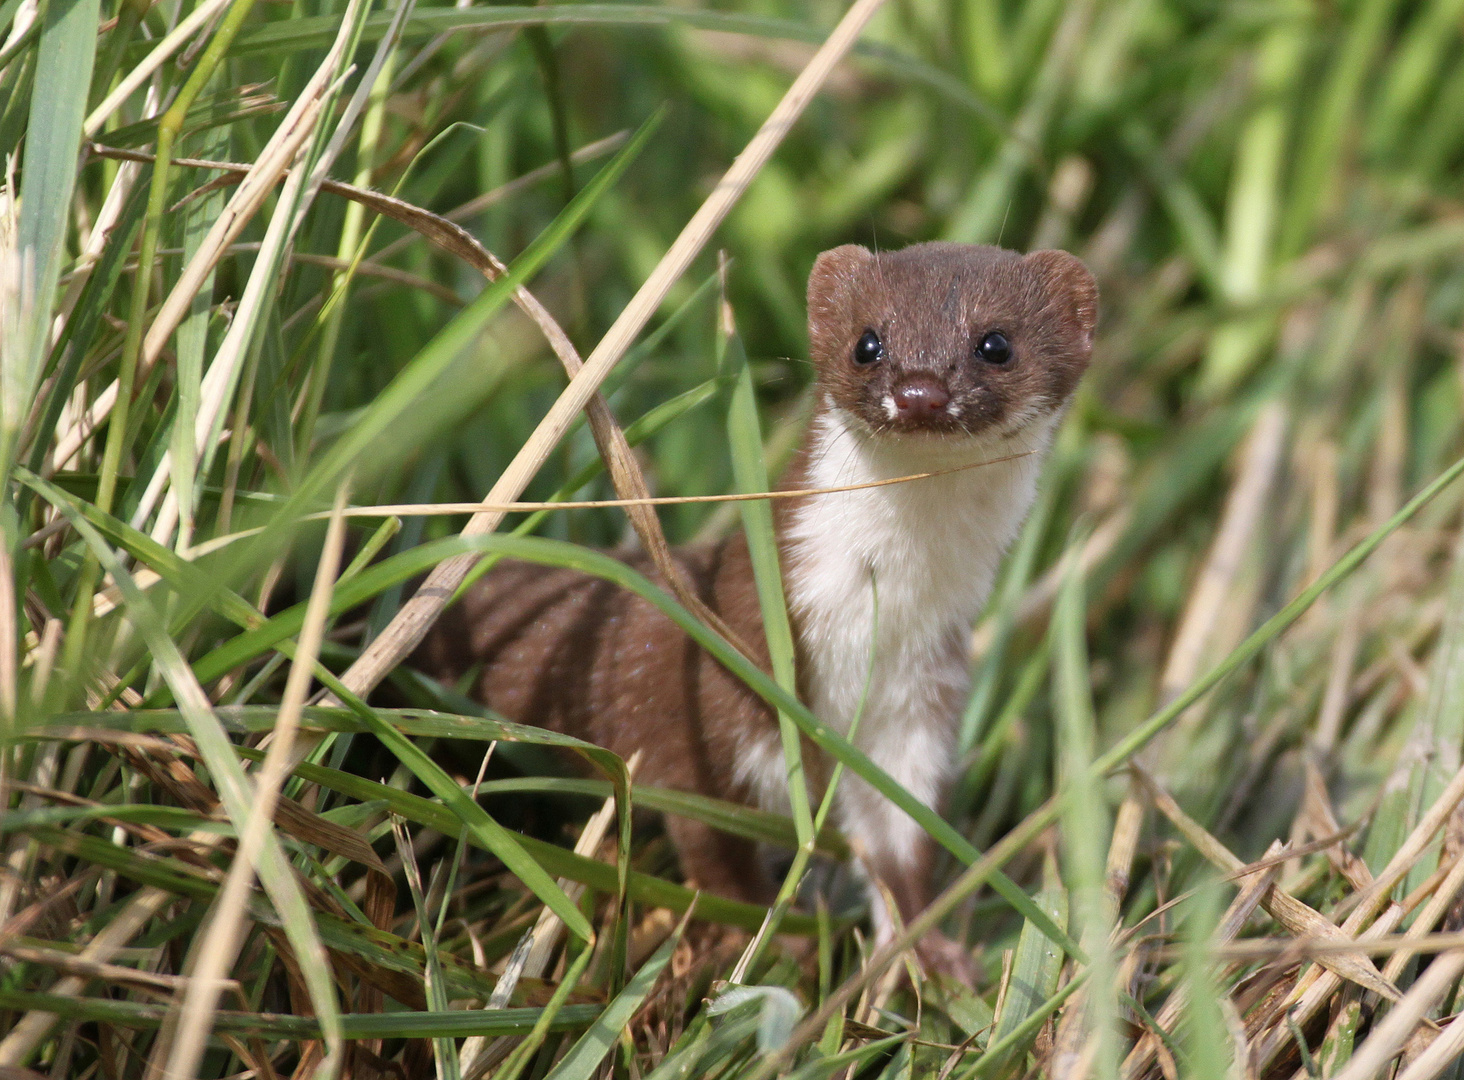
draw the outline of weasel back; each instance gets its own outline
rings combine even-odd
[[[777,721],[768,707],[654,606],[627,590],[577,571],[506,560],[492,569],[438,620],[409,663],[446,683],[457,683],[472,672],[469,694],[512,721],[547,728],[605,747],[625,759],[641,754],[637,781],[742,802],[758,801],[745,782],[742,761],[749,748],[777,738]],[[676,549],[675,556],[703,600],[750,646],[761,650],[753,659],[767,668],[765,640],[745,538],[739,533],[716,545]],[[751,900],[766,899],[769,887],[751,845],[684,819],[668,817],[667,826],[689,880],[724,895]],[[664,587],[646,557],[629,555],[624,561]]]

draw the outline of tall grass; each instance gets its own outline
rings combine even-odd
[[[1464,875],[1464,485],[1464,6],[1457,0],[1202,5],[1159,0],[765,3],[736,10],[629,4],[494,6],[219,0],[0,0],[0,801],[0,1075],[23,1077],[1101,1077],[1432,1077],[1459,1072]],[[929,812],[799,703],[766,503],[718,504],[703,497],[762,490],[786,463],[810,407],[802,289],[817,252],[850,240],[884,248],[936,238],[1074,250],[1099,276],[1104,308],[1095,361],[1051,458],[1039,503],[972,638],[973,694],[963,714],[959,779],[944,817]],[[395,665],[432,606],[410,590],[424,572],[453,587],[508,555],[596,573],[655,602],[779,710],[792,781],[813,744],[911,810],[946,850],[941,899],[890,944],[871,944],[858,908],[806,886],[850,848],[816,810],[789,818],[634,783],[634,766],[596,747],[509,722]],[[752,541],[774,672],[757,671],[686,589],[664,590],[596,551],[634,538],[652,554],[742,526]],[[633,828],[632,805],[696,819],[794,854],[774,909],[691,893],[656,827]],[[985,978],[965,988],[918,972],[909,943],[935,924],[970,945]]]

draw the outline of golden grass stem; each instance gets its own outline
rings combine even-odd
[[[1282,401],[1271,401],[1259,411],[1240,455],[1240,466],[1222,512],[1219,527],[1185,607],[1160,682],[1160,697],[1166,701],[1176,696],[1198,676],[1223,605],[1234,586],[1245,556],[1263,519],[1269,496],[1282,465],[1290,411]]]
[[[86,138],[92,138],[131,95],[144,85],[156,70],[186,42],[229,4],[231,0],[204,0],[162,38],[143,60],[130,70],[107,96],[85,119],[82,129]]]
[[[1439,955],[1415,982],[1403,999],[1394,1006],[1356,1051],[1344,1069],[1336,1076],[1335,1080],[1368,1080],[1377,1075],[1404,1046],[1412,1032],[1464,971],[1464,948]]]
[[[880,6],[884,0],[856,0],[713,191],[704,202],[630,302],[485,497],[485,504],[494,505],[516,500],[600,386],[738,200]],[[344,675],[342,681],[354,694],[368,692],[415,647],[477,560],[469,554],[440,564],[391,622]],[[463,531],[466,536],[495,532],[504,515],[500,510],[478,512]]]
[[[188,980],[164,1075],[185,1080],[194,1077],[207,1047],[213,1014],[245,936],[247,908],[266,833],[273,828],[274,814],[284,782],[293,768],[292,751],[322,640],[345,541],[345,520],[341,513],[348,490],[344,483],[337,492],[336,511],[328,529],[301,632],[287,680],[270,747],[254,784],[254,799],[229,870],[202,941],[192,977]]]
[[[1420,939],[1426,938],[1453,904],[1464,884],[1464,857],[1459,857],[1455,862],[1407,931],[1405,937]],[[1384,977],[1394,982],[1401,975],[1407,963],[1415,953],[1406,949],[1395,952],[1384,969]]]

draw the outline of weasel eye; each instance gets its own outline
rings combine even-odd
[[[854,347],[853,358],[856,364],[865,365],[871,364],[881,359],[885,353],[881,340],[873,330],[865,330]]]
[[[1010,342],[1004,333],[998,330],[986,333],[979,343],[976,350],[978,355],[984,360],[993,364],[1002,364],[1011,359],[1012,353]]]

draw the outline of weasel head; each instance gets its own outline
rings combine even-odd
[[[855,244],[836,248],[819,255],[808,282],[810,345],[822,396],[880,436],[1007,437],[1065,409],[1090,358],[1097,315],[1097,286],[1080,260],[1063,251],[1040,251],[1025,256],[993,246],[926,242],[879,255]]]

